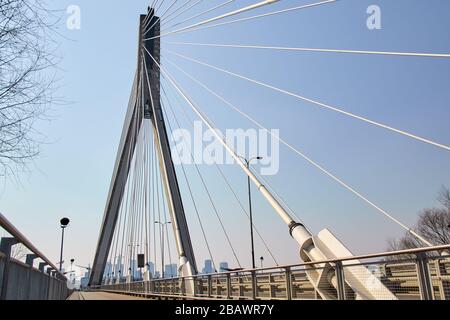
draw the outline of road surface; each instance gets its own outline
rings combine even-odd
[[[123,295],[111,293],[103,292],[79,292],[75,291],[68,299],[69,300],[146,300],[143,298],[133,296]]]

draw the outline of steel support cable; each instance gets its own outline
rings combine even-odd
[[[207,10],[201,12],[172,25],[168,27],[162,31],[164,33],[165,30],[168,30],[174,27],[193,20],[206,14],[221,8],[231,3],[237,1],[235,0],[229,0],[225,2],[215,6]],[[165,24],[171,21],[171,20],[165,22]],[[162,27],[164,25],[163,23]]]
[[[156,199],[156,165],[157,167],[156,160],[156,145],[155,141],[156,137],[154,137],[152,145],[152,200],[152,212],[153,222],[152,226],[153,230],[153,238],[154,260],[154,269],[156,273],[157,260],[158,256],[157,252],[156,233]]]
[[[133,214],[132,209],[132,201],[131,197],[133,185],[133,174],[132,169],[135,163],[134,153],[130,148],[128,158],[129,173],[127,177],[128,191],[126,207],[127,211],[128,220],[126,234],[126,238],[124,238],[125,242],[125,254],[123,258],[124,262],[124,269],[122,274],[127,275],[128,269],[130,266],[129,256],[130,250],[130,242],[129,244],[130,239],[132,224],[132,218]],[[132,127],[134,131],[130,144],[135,145],[137,141],[136,137],[137,135],[137,120],[135,116],[133,119]]]
[[[128,207],[127,205],[129,200],[128,200],[130,192],[130,185],[129,180],[126,184],[126,193],[125,202],[123,203],[124,207],[124,213],[125,211],[124,218],[124,225],[122,230],[121,249],[120,255],[119,270],[119,274],[123,275],[123,269],[125,265],[122,266],[122,261],[124,265],[125,263],[124,257],[124,253],[126,257],[126,247],[125,249],[126,241],[125,243],[127,225],[126,221],[128,217]]]
[[[139,140],[137,152],[136,156],[137,158],[136,174],[135,181],[136,187],[135,194],[136,198],[135,199],[135,204],[136,218],[135,225],[136,233],[134,243],[135,241],[135,251],[133,257],[134,260],[139,251],[138,248],[140,241],[140,235],[141,227],[140,229],[141,213],[140,207],[141,203],[141,194],[142,196],[141,187],[141,179],[142,161],[141,157],[142,149],[142,122],[141,124],[138,139]]]
[[[167,42],[166,40],[165,44],[180,45],[222,48],[248,49],[271,50],[279,51],[300,52],[311,52],[334,53],[359,54],[368,55],[379,55],[396,56],[417,57],[440,58],[450,58],[450,54],[438,53],[430,53],[408,52],[380,51],[355,50],[341,49],[308,48],[304,47],[295,47],[273,46],[251,45],[229,44],[205,43],[183,42]]]
[[[199,210],[196,202],[193,193],[191,186],[189,182],[184,164],[181,163],[182,172],[186,183],[191,200],[193,204],[194,210],[196,214],[197,219],[199,223],[203,238],[205,242],[206,247],[208,251],[209,256],[212,262],[215,269],[216,269],[216,265],[215,260],[213,256],[209,241],[208,240],[204,226],[200,216]],[[176,144],[175,149],[176,153],[180,156],[179,149],[178,151],[178,147]],[[169,120],[167,120],[169,124],[170,126],[170,124]]]
[[[210,257],[214,265],[215,265],[214,259],[213,256],[208,239],[207,238],[205,229],[202,221],[200,215],[197,204],[195,200],[191,186],[187,177],[186,168],[185,170],[184,164],[181,164],[182,171],[188,190],[191,200],[193,204],[194,210],[196,214],[197,219],[199,223],[203,238]],[[179,153],[178,146],[175,146],[175,150],[179,156]]]
[[[141,131],[142,129],[142,156],[141,154],[142,159],[141,162],[142,164],[140,182],[140,210],[141,214],[140,223],[140,248],[139,253],[146,256],[145,251],[146,251],[145,242],[145,164],[146,166],[145,159],[145,152],[146,148],[145,143],[145,121],[143,120],[142,126]]]
[[[204,84],[190,75],[188,73],[173,63],[171,64],[175,66],[187,76],[223,102],[237,112],[242,115],[261,129],[263,130],[300,156],[312,165],[328,176],[362,200],[368,204],[389,219],[397,224],[420,240],[431,247],[431,243],[425,239],[383,209],[370,200],[365,196],[354,188],[316,162],[304,153],[283,139],[273,133],[257,121],[222,97],[210,89]]]
[[[249,220],[250,216],[231,185],[231,184],[219,166],[215,163],[217,169],[230,190],[245,215],[246,215]],[[255,225],[253,225],[258,236],[261,240],[263,244],[267,251],[274,261],[277,266],[278,262],[267,244],[267,243]],[[162,89],[170,109],[172,113],[172,117],[174,118],[179,128],[181,128],[180,123],[176,116],[169,98],[163,87]],[[184,108],[180,108],[185,119],[191,126],[193,121],[189,116]]]
[[[127,233],[126,235],[124,265],[127,265],[124,271],[128,276],[128,270],[130,269],[131,263],[129,259],[130,251],[131,249],[130,244],[132,224],[133,217],[132,206],[132,197],[133,191],[132,193],[134,183],[133,182],[133,173],[132,169],[135,164],[135,158],[133,154],[130,149],[129,161],[130,167],[129,174],[127,180],[128,185],[129,183],[130,192],[128,197],[127,210],[128,214]],[[132,139],[131,143],[134,144],[136,143],[136,139],[137,121],[134,117],[133,122],[134,134],[132,135]]]
[[[159,167],[157,180],[158,186],[157,184],[158,204],[158,213],[160,237],[161,256],[162,262],[165,258],[164,247],[164,230],[163,232],[164,224],[168,221],[164,221],[163,222],[161,212],[165,209],[163,208],[164,204],[163,202],[164,200],[164,192],[162,184],[162,176],[161,167]],[[164,269],[162,269],[161,275],[162,274],[164,273]]]
[[[139,217],[139,236],[138,241],[139,247],[138,254],[142,253],[144,249],[143,243],[144,231],[144,223],[143,225],[144,217],[143,205],[144,199],[144,195],[145,197],[143,182],[144,184],[144,152],[145,148],[144,141],[144,121],[141,126],[142,136],[141,138],[142,142],[140,155],[141,159],[141,162],[139,170],[139,184],[138,193],[139,199],[138,199],[140,219]]]
[[[395,128],[379,122],[374,121],[362,116],[346,111],[334,106],[320,102],[280,88],[230,71],[224,69],[183,55],[166,49],[170,53],[189,61],[196,63],[221,72],[249,82],[272,90],[298,99],[319,107],[333,111],[344,115],[364,122],[410,138],[450,151],[450,147],[413,134],[406,131]]]
[[[201,3],[204,0],[196,0],[195,2],[188,7],[184,9],[184,10],[180,12],[175,16],[169,19],[162,21],[161,26],[162,27],[168,23],[176,19],[183,14],[187,12],[192,8]]]
[[[127,188],[129,188],[129,183],[127,182],[124,187],[123,194],[120,206],[119,213],[119,224],[118,229],[116,225],[116,229],[118,232],[118,236],[116,240],[116,245],[114,253],[114,258],[115,262],[114,267],[114,272],[116,276],[120,270],[121,272],[121,265],[120,267],[123,251],[123,244],[126,225],[126,207],[127,199],[128,195]],[[120,259],[119,262],[116,261],[118,252],[118,248],[120,239],[121,239]],[[129,150],[127,157],[128,166],[131,163],[130,156],[131,151]],[[123,224],[123,235],[122,232],[122,222]],[[119,266],[116,265],[119,264]],[[122,220],[123,217],[123,222]],[[122,233],[122,238],[121,236]]]
[[[230,238],[220,215],[211,193],[201,172],[198,165],[195,162],[192,153],[190,153],[190,155],[203,187],[205,189],[206,193],[207,196],[215,214],[218,220],[222,230],[225,236],[229,246],[232,251],[233,254],[239,267],[243,267],[242,266],[239,259],[233,246]],[[172,132],[173,132],[171,128],[170,128]],[[163,111],[165,111],[164,108]],[[169,125],[170,127],[170,122]]]
[[[123,210],[122,201],[119,207],[118,222],[118,226],[117,223],[114,231],[114,235],[112,243],[112,248],[110,248],[110,250],[112,254],[112,259],[114,263],[113,265],[112,263],[112,272],[115,276],[117,272],[116,260],[119,243],[121,232],[122,218],[123,214]],[[114,239],[115,236],[115,241]]]
[[[164,3],[165,1],[166,0],[162,0],[158,7],[155,9],[155,13],[159,11]]]
[[[161,216],[161,204],[162,200],[161,197],[164,196],[160,194],[161,175],[160,171],[160,167],[158,164],[156,167],[156,180],[155,178],[156,186],[156,199],[157,199],[156,203],[157,209],[158,223],[154,223],[158,225],[159,235],[159,242],[160,248],[162,245],[162,238],[163,238],[161,225],[162,221]],[[157,152],[156,155],[158,159],[159,162],[160,160],[158,156],[159,152]],[[165,270],[161,270],[161,275],[164,271]],[[164,259],[163,255],[162,257],[161,255],[161,259]]]
[[[114,259],[114,263],[112,268],[113,270],[114,275],[116,275],[117,271],[117,267],[116,262],[118,248],[121,232],[121,227],[123,212],[123,208],[122,203],[119,208],[119,212],[118,219],[119,225],[117,226],[116,224],[115,231],[113,232],[117,232],[117,235],[115,244],[113,240],[113,251],[112,249]]]
[[[265,0],[239,9],[211,18],[202,21],[185,27],[150,38],[144,40],[148,40],[168,35],[176,33],[180,33],[186,31],[208,24],[212,22],[220,20],[246,12],[263,7],[269,5],[270,5],[278,2],[282,0]]]
[[[145,262],[148,262],[149,257],[148,248],[148,242],[149,244],[148,235],[148,218],[147,220],[148,208],[148,158],[147,125],[146,127],[147,122],[145,119],[145,109],[144,86],[144,77],[142,71],[144,62],[141,57],[141,102],[142,108],[143,124],[142,128],[143,132],[144,162],[143,169],[143,180],[144,178],[143,185],[144,183],[143,190],[144,197],[143,204],[144,223],[145,237],[145,244],[144,248]]]
[[[186,30],[178,29],[170,32],[162,33],[158,36],[151,37],[150,39],[160,38],[165,36],[177,34],[181,34],[193,31],[204,30],[221,26],[247,21],[266,17],[279,14],[310,8],[326,4],[333,3],[337,2],[339,0],[327,0],[323,1],[314,3],[281,10],[279,10],[267,13],[238,19],[219,23],[215,24],[197,27],[190,26],[189,25],[190,29],[182,28]]]
[[[215,165],[222,178],[232,193],[238,204],[248,219],[250,220],[249,214],[240,200],[231,184],[217,163]],[[279,265],[274,255],[270,249],[267,243],[257,228],[253,223],[253,227],[255,228],[256,233],[262,242],[264,247],[271,257],[276,265]],[[177,124],[178,128],[181,128],[180,123],[177,118],[169,98],[163,87],[161,87],[172,114]],[[185,119],[189,124],[192,124],[193,120],[189,118],[184,108],[180,108]],[[204,146],[203,142],[202,143]]]
[[[166,223],[164,224],[167,246],[168,252],[169,262],[171,270],[172,272],[172,256],[170,244],[169,231],[168,224]],[[168,222],[167,208],[168,207],[164,206],[164,216],[165,222],[167,222]],[[172,276],[173,278],[173,275]]]
[[[148,20],[144,22],[144,28],[143,26],[142,30],[147,30],[148,26],[153,19],[156,15],[156,11],[157,11],[156,5],[158,4],[158,1],[157,1],[152,4],[151,8],[153,8],[153,11],[150,17],[150,19],[146,19]],[[147,13],[147,17],[149,16]]]
[[[112,269],[112,264],[114,245],[116,237],[116,230],[114,230],[113,235],[112,242],[111,240],[112,245],[112,249],[110,246],[110,248],[108,256],[107,261],[111,267],[111,270],[108,270],[108,272],[106,276],[107,278],[111,277]],[[104,276],[105,278],[105,275]]]
[[[148,263],[149,273],[150,271],[150,263],[152,260],[152,237],[153,233],[152,230],[152,226],[153,220],[152,222],[153,204],[153,189],[152,185],[153,171],[153,142],[151,128],[149,125],[148,135],[149,133],[148,148],[148,228],[149,232],[148,247],[148,254],[146,263]]]
[[[165,24],[167,22],[177,18],[177,17],[185,12],[183,9],[189,8],[188,5],[195,1],[200,1],[198,0],[187,0],[180,6],[171,13],[166,16],[165,15],[165,19],[161,21],[161,26]],[[200,0],[201,3],[202,0]]]
[[[166,77],[170,83],[186,101],[192,109],[200,118],[207,127],[209,128],[216,138],[233,158],[241,168],[250,178],[264,197],[283,221],[288,225],[296,223],[293,216],[286,211],[283,207],[259,180],[247,166],[243,160],[237,155],[236,151],[229,146],[221,133],[217,131],[213,122],[204,114],[200,111],[191,98],[187,96],[185,92],[169,73],[168,74],[154,58],[148,50],[144,48],[149,56],[159,68],[164,77]]]
[[[145,34],[153,28],[167,13],[172,7],[176,4],[177,0],[174,0],[171,4],[155,21],[150,27],[145,30],[144,34]]]
[[[133,262],[134,253],[135,245],[136,221],[136,214],[137,216],[136,207],[136,172],[138,165],[138,159],[137,155],[138,145],[136,145],[134,156],[135,161],[134,162],[132,181],[132,186],[131,207],[132,217],[129,242],[130,249],[129,253],[130,275],[133,276],[134,267]],[[137,144],[139,143],[139,139],[137,139]]]
[[[144,220],[145,228],[145,262],[146,264],[149,260],[149,241],[148,220],[149,222],[148,215],[149,212],[148,207],[148,182],[149,160],[149,156],[148,158],[149,151],[148,142],[149,144],[148,137],[148,131],[147,125],[144,132],[144,142],[145,152],[144,171],[145,171],[144,178],[144,210],[145,222]]]
[[[122,225],[124,229],[125,227],[125,211],[123,203],[123,199],[125,195],[122,198],[121,204],[120,209],[121,207],[119,218],[119,223],[118,234],[114,255],[115,259],[114,272],[117,277],[118,272],[117,259],[119,253],[119,249],[122,232]],[[126,192],[126,187],[124,187],[124,192]]]
[[[166,203],[166,200],[168,196],[167,192],[169,191],[167,189],[163,187],[162,182],[162,176],[161,178],[161,191],[163,196],[162,197],[162,202],[164,218],[164,223],[161,227],[165,228],[165,232],[163,232],[163,234],[165,233],[167,241],[168,249],[168,253],[170,265],[172,264],[171,252],[170,247],[168,232],[168,228],[167,225],[169,221],[167,213],[168,207],[168,203]]]
[[[155,181],[156,185],[156,205],[158,213],[158,219],[160,223],[161,221],[161,212],[159,188],[158,181],[159,183],[158,177],[160,177],[161,176],[159,168],[161,167],[156,164],[155,165],[155,169],[159,169],[155,171],[156,177]],[[144,63],[147,81],[149,88],[150,96],[150,100],[152,108],[153,111],[154,109],[154,103],[152,93],[152,91],[150,87],[150,81],[148,75],[147,65],[148,64]],[[158,161],[163,161],[158,156],[160,150],[160,146],[156,144],[156,139],[155,142],[155,159],[157,159],[158,157]],[[159,234],[160,242],[162,238],[162,234],[161,225],[159,225]],[[145,53],[143,51],[142,55],[145,63],[146,60],[145,57]],[[148,51],[146,47],[145,46],[141,47],[146,51]],[[165,270],[161,270],[161,275],[164,271]],[[165,257],[161,257],[162,260]],[[155,266],[155,271],[156,269],[156,264]],[[162,242],[159,243],[162,245]],[[161,162],[158,163],[161,164]],[[156,250],[155,253],[156,255]]]
[[[132,276],[134,276],[135,269],[135,265],[133,261],[136,256],[136,251],[137,245],[139,238],[139,216],[140,218],[138,207],[139,196],[138,192],[139,188],[139,173],[141,166],[140,161],[141,143],[141,130],[142,122],[137,128],[137,142],[134,156],[136,160],[135,162],[133,180],[133,210],[134,212],[132,226],[131,247],[130,262],[132,270]]]
[[[126,276],[128,271],[129,263],[129,262],[130,241],[132,214],[131,206],[132,200],[131,202],[132,188],[133,184],[132,182],[131,175],[130,174],[128,179],[129,189],[129,194],[127,197],[128,202],[126,206],[127,210],[127,224],[125,241],[124,254],[124,265],[125,269],[123,274]]]
[[[117,224],[113,232],[113,238],[112,238],[109,250],[108,257],[108,262],[109,262],[111,266],[111,271],[109,272],[113,272],[112,268],[113,264],[112,263],[114,255],[116,240],[118,232],[117,229]],[[119,206],[118,218],[120,224],[120,222],[121,208]]]

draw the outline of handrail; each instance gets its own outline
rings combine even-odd
[[[12,224],[0,211],[0,226],[7,232],[21,243],[33,253],[37,255],[41,259],[45,262],[61,276],[65,279],[67,279],[65,275],[59,271],[59,269],[39,250]]]
[[[150,281],[157,282],[162,282],[173,279],[177,280],[190,279],[195,279],[204,277],[209,276],[224,276],[229,275],[255,272],[268,271],[276,269],[285,269],[283,270],[299,267],[332,263],[347,261],[358,260],[362,260],[374,258],[393,256],[403,255],[410,254],[416,254],[428,252],[443,251],[450,251],[450,244],[448,245],[444,245],[411,249],[402,250],[371,254],[366,255],[352,256],[338,258],[326,260],[310,262],[304,262],[299,264],[287,265],[282,265],[271,267],[260,268],[252,269],[247,269],[232,271],[222,272],[211,274],[200,274],[189,276],[170,278],[153,279]]]

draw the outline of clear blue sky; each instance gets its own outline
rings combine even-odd
[[[280,135],[345,180],[407,224],[413,225],[420,209],[437,205],[435,198],[442,185],[450,186],[450,156],[448,152],[395,134],[216,72],[167,54],[167,48],[246,75],[448,145],[450,141],[450,59],[440,59],[344,55],[317,53],[301,53],[193,47],[164,44],[165,41],[183,41],[348,49],[450,53],[448,38],[450,2],[438,0],[421,1],[417,0],[343,0],[336,3],[277,16],[165,38],[162,42],[162,55],[174,61],[270,128],[280,128]],[[67,233],[66,260],[74,258],[82,265],[92,262],[136,64],[138,19],[150,1],[63,1],[56,3],[60,9],[75,3],[81,7],[81,30],[70,31],[63,29],[63,33],[74,41],[61,41],[62,66],[60,95],[73,104],[55,107],[57,117],[53,122],[39,124],[49,141],[28,176],[22,176],[21,184],[7,182],[0,194],[0,209],[54,261],[58,260],[59,218],[67,216],[74,220]],[[329,227],[355,254],[385,250],[387,238],[401,236],[403,231],[287,149],[282,147],[280,173],[269,180],[314,233]],[[276,253],[280,263],[298,262],[298,248],[289,236],[286,227],[260,196],[254,192],[256,222]],[[220,128],[248,128],[252,126],[167,64],[167,67]],[[249,264],[247,223],[222,184],[214,183],[213,192],[244,263]],[[205,219],[211,222],[210,236],[217,260],[233,261],[220,233],[215,231],[206,202],[199,192]],[[382,30],[368,30],[366,8],[372,4],[380,5],[382,12]],[[245,176],[236,168],[225,169],[245,202]],[[265,12],[316,1],[287,1],[256,11]],[[214,13],[225,12],[256,1],[243,0]],[[205,1],[190,13],[199,12],[222,1]],[[200,234],[190,211],[194,242],[200,244]],[[216,181],[217,173],[210,168],[203,168],[210,184]],[[197,253],[199,264],[207,257],[204,248]],[[257,243],[257,255],[266,255]]]

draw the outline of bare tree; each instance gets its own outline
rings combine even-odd
[[[54,77],[52,70],[55,65],[55,42],[53,41],[58,19],[51,10],[46,9],[44,0],[0,0],[0,177],[15,174],[17,170],[25,168],[28,163],[40,153],[40,143],[35,126],[37,120],[42,119],[46,114],[49,104],[53,101]]]
[[[438,199],[442,206],[441,207],[424,209],[419,215],[416,228],[415,228],[420,235],[435,245],[443,245],[450,244],[450,192],[448,188],[442,187]],[[390,240],[388,243],[388,249],[393,251],[423,247],[423,243],[409,233],[397,240]]]

